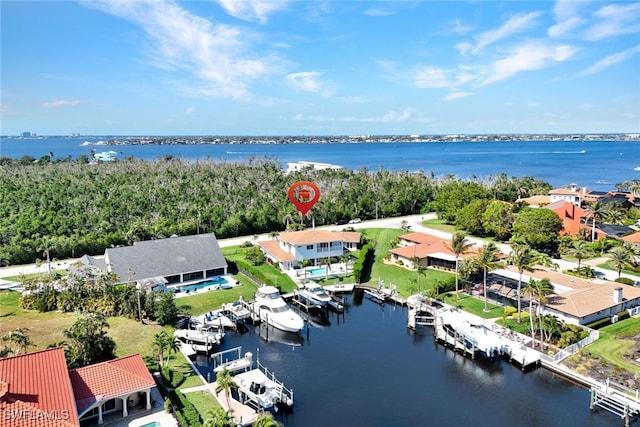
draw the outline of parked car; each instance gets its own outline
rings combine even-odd
[[[338,220],[336,223],[336,225],[345,225],[350,221],[343,219],[342,220]]]
[[[360,218],[354,218],[347,222],[350,224],[355,224],[360,223],[362,222]]]

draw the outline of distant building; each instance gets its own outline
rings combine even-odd
[[[20,133],[20,137],[26,138],[35,137],[36,135],[35,133],[27,131]]]
[[[425,233],[415,232],[399,236],[399,247],[390,250],[391,260],[393,262],[401,264],[409,268],[417,268],[416,264],[426,267],[448,270],[455,270],[456,256],[448,247],[450,240],[445,239]],[[477,248],[472,248],[468,253],[460,255],[458,259],[464,259],[477,255]]]
[[[308,168],[317,170],[332,169],[342,169],[341,166],[325,163],[312,162],[308,161],[301,161],[297,162],[293,162],[287,163],[287,169],[286,173],[298,172]]]

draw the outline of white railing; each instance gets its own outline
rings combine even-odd
[[[552,355],[542,355],[542,360],[548,363],[558,364],[559,363],[579,350],[592,343],[599,339],[599,331],[591,329],[589,336],[580,341],[560,350],[556,353]]]

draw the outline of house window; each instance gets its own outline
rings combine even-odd
[[[329,248],[329,244],[328,242],[318,243],[318,252],[328,252]]]
[[[313,244],[309,244],[311,245],[307,245],[306,248],[308,250],[313,250],[314,246]]]

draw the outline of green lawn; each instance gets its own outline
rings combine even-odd
[[[458,307],[465,311],[485,319],[498,318],[502,316],[504,311],[504,307],[495,305],[488,302],[489,312],[484,312],[484,299],[480,297],[471,296],[465,293],[459,293],[459,299],[456,299],[455,292],[450,292],[443,295],[443,301],[447,304]]]
[[[632,357],[631,350],[640,335],[640,318],[632,318],[601,328],[600,331],[600,338],[582,351],[586,351],[593,357],[600,357],[607,362],[620,369],[640,375],[640,366],[632,362],[624,357]]]
[[[290,292],[297,288],[296,284],[294,282],[288,275],[283,273],[272,265],[264,261],[261,265],[254,267],[266,278],[266,282],[271,285],[279,287],[284,292]],[[234,246],[232,247],[222,248],[223,255],[230,261],[234,262],[240,260],[245,260],[245,253],[247,249],[239,246]]]
[[[606,262],[604,263],[598,264],[597,267],[617,272],[617,269],[611,266],[610,262]],[[624,273],[632,275],[640,276],[640,272],[626,268],[622,270],[622,273]]]
[[[224,304],[237,301],[241,295],[246,302],[252,299],[257,288],[256,285],[244,276],[239,275],[233,278],[241,282],[241,286],[236,286],[230,289],[223,289],[208,291],[204,291],[187,296],[176,298],[176,304],[181,311],[193,315],[200,315],[219,308]]]
[[[438,218],[426,220],[421,223],[425,227],[431,228],[442,231],[450,233],[454,233],[458,230],[453,225],[447,224],[444,220]]]
[[[204,421],[207,417],[207,412],[216,408],[220,406],[214,396],[208,391],[196,391],[184,394],[187,398],[196,408],[200,414]]]

